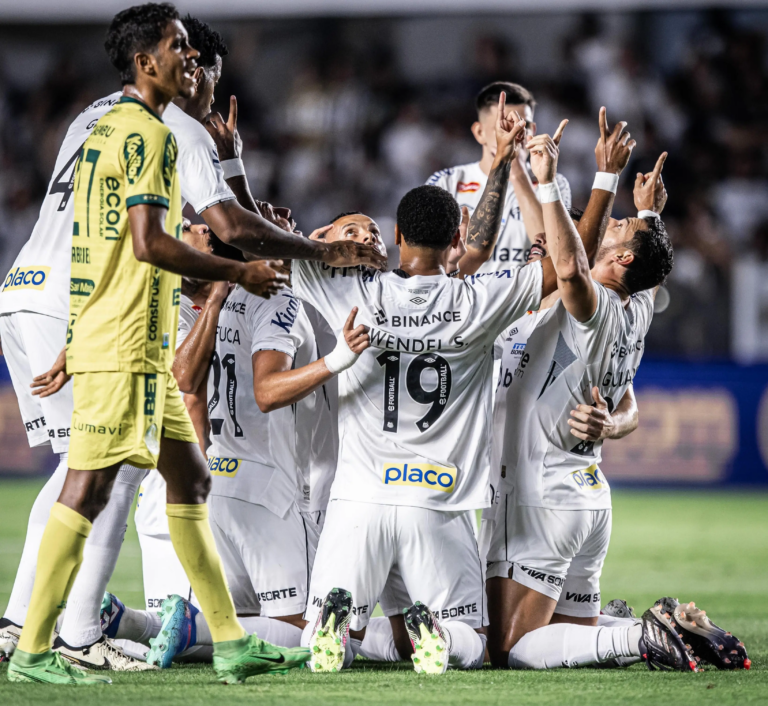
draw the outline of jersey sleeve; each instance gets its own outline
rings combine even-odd
[[[295,295],[299,298],[313,305],[336,334],[340,331],[354,306],[358,306],[361,311],[366,303],[366,281],[371,281],[376,275],[370,270],[354,267],[334,268],[319,262],[292,260],[291,286]]]
[[[536,310],[540,307],[543,278],[541,262],[537,262],[525,266],[470,276],[464,280],[474,293],[477,310],[477,320],[485,322],[484,328],[495,338],[528,310]]]
[[[179,142],[180,146],[178,168],[182,198],[192,206],[198,214],[218,203],[236,198],[234,194],[226,183],[215,146],[209,135],[203,135],[181,136]]]
[[[179,316],[177,332],[176,345],[177,350],[185,341],[198,317],[198,314],[193,307],[193,301],[184,295],[181,295],[180,302]]]
[[[637,318],[637,330],[645,336],[650,328],[654,312],[655,300],[654,290],[644,290],[631,296],[631,304],[634,314]]]
[[[616,330],[616,318],[621,307],[619,298],[603,286],[593,280],[592,282],[597,301],[595,312],[587,321],[580,322],[566,311],[582,360],[587,361],[592,359],[596,350],[611,344],[614,337],[612,333]]]
[[[454,170],[451,168],[447,168],[434,173],[429,178],[425,183],[428,185],[438,186],[453,193],[451,186],[451,177]]]
[[[247,323],[251,336],[251,355],[262,350],[275,350],[286,354],[294,358],[297,350],[302,343],[308,326],[303,326],[305,314],[300,301],[288,290],[282,290],[278,295],[266,300],[260,300],[254,297],[249,297],[246,312]]]
[[[125,171],[125,186],[126,208],[142,204],[156,205],[169,208],[173,183],[173,176],[178,150],[176,141],[172,132],[162,125],[150,125],[144,131],[128,134],[121,149],[121,161]]]

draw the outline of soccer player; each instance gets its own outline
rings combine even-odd
[[[11,653],[27,615],[40,539],[50,511],[64,483],[72,407],[71,384],[56,395],[31,395],[28,380],[50,370],[67,335],[70,260],[76,260],[85,251],[71,249],[71,224],[73,219],[72,174],[79,149],[97,122],[121,97],[119,91],[92,104],[73,122],[62,145],[51,182],[32,236],[21,252],[0,294],[0,338],[5,340],[6,357],[31,445],[46,443],[48,436],[55,452],[60,454],[59,467],[39,495],[30,515],[25,546],[9,604],[0,623],[0,651]],[[182,196],[210,223],[215,223],[222,237],[264,255],[276,246],[283,255],[351,259],[354,263],[363,251],[349,252],[357,246],[310,243],[311,253],[304,238],[289,235],[257,215],[239,207],[225,180],[214,144],[199,120],[209,112],[226,48],[219,35],[202,22],[187,17],[184,21],[203,51],[194,74],[195,96],[183,100],[184,110],[171,102],[163,116],[179,143],[178,164]],[[59,644],[79,663],[94,668],[137,668],[136,663],[118,658],[100,638],[99,607],[121,545],[130,505],[145,471],[127,467],[118,474],[107,510],[97,518],[96,528],[85,548],[83,569],[72,590]]]
[[[460,205],[472,213],[480,202],[497,149],[495,133],[495,122],[500,94],[505,93],[507,108],[514,110],[526,120],[526,137],[530,138],[537,132],[534,118],[535,100],[530,92],[518,84],[499,81],[484,87],[476,98],[477,120],[471,127],[473,135],[482,148],[481,159],[477,162],[441,170],[432,175],[426,183],[440,186],[454,195]],[[465,272],[489,272],[510,266],[522,266],[527,262],[528,254],[535,235],[540,232],[535,224],[527,220],[536,209],[523,207],[530,202],[537,202],[536,187],[532,184],[529,172],[527,152],[523,147],[509,169],[509,182],[502,213],[502,221],[497,243],[490,258],[486,259],[469,249],[459,268]],[[571,206],[570,188],[565,178],[558,173],[557,177],[563,200],[567,207]]]
[[[488,559],[489,653],[496,666],[543,668],[581,665],[646,654],[649,664],[689,670],[693,659],[677,635],[657,612],[646,612],[641,626],[595,627],[599,610],[599,578],[610,531],[610,490],[598,466],[601,441],[573,440],[571,416],[563,413],[573,407],[573,399],[588,405],[598,387],[598,399],[620,400],[630,386],[642,356],[642,341],[653,315],[653,291],[672,269],[672,248],[659,218],[625,219],[607,230],[591,273],[585,249],[564,206],[555,180],[558,146],[545,134],[529,141],[532,167],[538,179],[547,242],[558,277],[559,301],[541,315],[514,373],[515,383],[508,386],[507,410],[528,410],[526,414],[507,414],[501,463],[510,477],[511,495],[504,497],[505,522],[497,521]],[[599,150],[634,146],[626,133],[609,134],[601,111]],[[655,185],[661,171],[661,158],[651,179]],[[502,476],[503,493],[507,479]]]
[[[196,435],[170,371],[177,316],[179,274],[197,278],[232,281],[255,290],[257,272],[250,266],[199,253],[177,239],[181,232],[181,199],[176,168],[178,145],[160,117],[173,98],[192,94],[197,51],[190,47],[174,6],[147,4],[118,13],[111,26],[106,46],[124,81],[123,99],[94,126],[77,159],[74,190],[73,248],[83,248],[82,256],[72,266],[66,368],[73,378],[74,405],[68,474],[43,535],[30,609],[7,675],[13,681],[89,684],[110,680],[83,672],[49,649],[53,627],[81,563],[83,547],[93,521],[106,504],[111,486],[123,460],[144,468],[157,466],[168,484],[168,511],[171,536],[201,603],[215,619],[210,626],[215,642],[214,667],[220,680],[239,684],[249,675],[297,667],[306,657],[301,651],[280,650],[246,634],[236,618],[207,519],[205,500],[210,481]],[[59,383],[66,376],[61,354],[51,376]]]
[[[383,275],[369,270],[292,265],[292,288],[301,299],[313,302],[335,332],[341,332],[350,306],[359,307],[361,321],[369,327],[371,344],[353,368],[340,375],[340,460],[313,570],[304,640],[313,647],[312,670],[337,671],[355,657],[371,613],[393,568],[400,572],[409,595],[430,605],[434,613],[420,603],[411,606],[406,617],[418,652],[430,640],[440,649],[428,649],[413,663],[418,672],[443,673],[448,664],[462,669],[481,666],[484,652],[483,628],[484,598],[481,570],[472,523],[466,511],[487,505],[488,449],[482,441],[490,402],[490,353],[494,337],[525,310],[537,307],[542,294],[553,290],[549,262],[464,280],[445,277],[448,255],[459,239],[460,209],[454,198],[443,189],[426,185],[408,192],[398,207],[396,237],[401,256],[400,269]],[[498,150],[491,174],[504,193],[509,162],[516,157],[516,140],[525,127],[501,109],[497,129]],[[436,560],[450,554],[450,563]],[[435,615],[446,616],[441,627]],[[489,215],[486,225],[499,223]]]

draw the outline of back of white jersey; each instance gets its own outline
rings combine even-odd
[[[526,264],[531,244],[523,222],[518,200],[511,183],[507,188],[504,212],[497,244],[490,260],[483,264],[478,271],[483,273]],[[479,161],[438,171],[428,179],[427,184],[439,186],[450,192],[456,199],[460,206],[467,206],[471,214],[479,204],[487,182],[487,177],[480,168]],[[562,201],[568,209],[571,205],[571,191],[567,179],[558,172],[556,179],[560,189]]]
[[[647,291],[634,295],[625,309],[616,293],[594,282],[598,309],[589,321],[580,324],[567,312],[561,300],[542,315],[530,337],[511,377],[502,376],[499,392],[506,397],[501,465],[506,466],[507,482],[503,478],[500,486],[515,490],[517,504],[554,509],[605,509],[611,506],[609,485],[599,468],[603,443],[580,441],[570,433],[570,411],[579,404],[593,405],[591,388],[597,385],[611,412],[624,395],[636,374],[642,355],[645,337],[653,316],[653,295]],[[515,362],[505,356],[502,366],[508,369]]]
[[[122,96],[122,92],[116,92],[91,104],[70,125],[59,152],[51,181],[41,207],[39,218],[29,239],[20,252],[5,279],[0,295],[0,314],[29,311],[67,320],[69,313],[69,284],[72,259],[85,256],[81,249],[72,249],[72,227],[74,215],[74,202],[71,198],[75,165],[80,149],[98,120],[110,110]],[[173,104],[169,104],[162,119],[175,134],[179,150],[177,163],[183,200],[191,203],[199,213],[214,204],[235,197],[225,182],[213,140],[201,124]]]
[[[212,444],[208,451],[208,464],[213,477],[212,493],[260,504],[282,517],[297,497],[297,492],[305,483],[297,463],[295,409],[290,406],[267,413],[261,412],[254,397],[252,357],[259,350],[274,350],[287,354],[295,361],[301,357],[308,362],[313,354],[313,338],[310,325],[300,303],[287,288],[268,300],[251,295],[238,285],[222,306],[217,328],[216,345],[208,378],[208,403]]]
[[[83,144],[100,118],[118,102],[122,93],[116,92],[91,104],[78,115],[68,129],[59,152],[48,188],[42,204],[38,220],[29,239],[20,252],[5,279],[0,296],[0,314],[29,311],[67,320],[69,312],[69,286],[72,251],[72,228],[74,216],[74,201],[72,195],[75,165]]]
[[[316,307],[338,336],[353,306],[360,307],[356,323],[370,326],[371,345],[352,367],[339,375],[339,461],[330,498],[415,506],[444,510],[469,510],[489,505],[491,380],[493,342],[497,335],[528,309],[539,307],[543,275],[540,264],[457,280],[443,275],[402,277],[397,272],[383,273],[353,268],[331,268],[320,263],[294,261],[292,275],[293,292]]]

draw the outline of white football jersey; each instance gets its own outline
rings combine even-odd
[[[339,460],[330,498],[458,511],[486,507],[489,503],[490,431],[493,343],[497,335],[528,309],[539,307],[543,275],[540,263],[459,280],[442,275],[403,277],[397,272],[383,273],[357,268],[332,268],[322,263],[293,261],[292,282],[295,295],[314,304],[338,336],[353,306],[360,307],[356,323],[370,326],[371,345],[350,368],[339,375]]]
[[[479,268],[478,272],[490,272],[513,266],[526,265],[531,243],[525,228],[515,191],[509,183],[507,190],[503,217],[497,244],[491,258]],[[478,162],[448,168],[437,172],[428,179],[427,184],[439,186],[450,192],[456,199],[460,206],[467,206],[471,215],[479,203],[487,182],[487,177],[481,169]],[[571,191],[567,179],[558,172],[556,179],[560,189],[562,201],[567,209],[571,207]],[[538,190],[537,184],[533,189]]]
[[[506,478],[501,479],[502,492],[515,491],[517,504],[551,509],[594,510],[611,508],[610,487],[600,469],[602,442],[582,441],[570,434],[570,411],[580,404],[593,405],[591,388],[597,385],[611,412],[633,382],[642,357],[645,337],[653,316],[653,294],[648,290],[632,296],[626,309],[616,293],[594,282],[598,306],[590,321],[580,323],[569,314],[560,299],[539,317],[521,355],[515,356],[505,348],[496,405],[505,405],[506,412],[495,430],[503,442],[500,464],[506,468]]]
[[[300,510],[314,513],[326,511],[330,496],[330,490],[336,471],[339,441],[338,432],[338,377],[334,376],[320,388],[297,405],[297,449],[306,449],[308,458],[310,497],[308,506],[304,497],[300,504]],[[326,321],[313,306],[304,302],[303,307],[312,327],[316,349],[313,360],[317,360],[332,352],[337,343],[335,335]],[[299,461],[299,469],[307,468],[303,457]]]
[[[252,357],[257,351],[274,350],[290,355],[296,365],[310,363],[315,351],[311,327],[300,301],[294,297],[290,289],[284,289],[268,300],[254,296],[238,286],[232,292],[222,306],[217,328],[216,345],[208,377],[208,404],[212,443],[208,451],[208,465],[213,477],[212,493],[262,505],[282,518],[298,496],[309,500],[309,484],[304,475],[306,468],[298,468],[296,405],[265,413],[261,412],[254,397]]]
[[[43,201],[38,220],[29,239],[20,252],[5,279],[0,295],[0,314],[29,311],[67,320],[69,313],[69,283],[71,267],[72,226],[74,215],[74,202],[71,198],[75,166],[80,149],[98,120],[110,110],[122,96],[122,92],[116,92],[95,102],[82,111],[69,127],[59,152],[47,193]],[[163,115],[163,120],[175,135],[179,151],[177,164],[183,201],[191,203],[198,213],[221,201],[233,199],[234,195],[225,182],[213,141],[201,123],[187,115],[174,104],[170,104]]]
[[[139,489],[135,517],[136,528],[141,534],[154,536],[169,535],[168,522],[166,512],[166,482],[157,470],[153,468],[142,481]],[[183,294],[180,298],[180,306],[176,346],[177,351],[188,335],[202,311],[190,298]]]

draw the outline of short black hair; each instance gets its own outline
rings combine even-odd
[[[624,277],[624,284],[630,295],[662,285],[674,266],[674,257],[672,244],[663,222],[660,218],[648,217],[643,219],[648,224],[648,230],[637,230],[632,239],[626,244],[634,254],[634,259],[626,269]]]
[[[486,86],[480,91],[476,98],[476,107],[478,114],[484,109],[498,105],[500,95],[503,91],[506,95],[506,105],[519,105],[524,104],[529,106],[533,112],[535,108],[536,102],[531,92],[519,84],[501,81],[497,81]]]
[[[571,207],[567,209],[570,216],[572,220],[578,223],[581,219],[584,213],[584,210],[575,207]]]
[[[438,186],[423,185],[410,190],[401,200],[397,209],[396,222],[402,237],[410,245],[441,250],[448,248],[460,225],[461,213],[458,203],[448,191]]]
[[[352,215],[366,215],[359,211],[347,211],[339,214],[330,221],[330,225],[334,223],[340,219]]]
[[[220,33],[214,30],[206,23],[189,15],[181,19],[188,34],[190,46],[197,50],[200,55],[197,60],[198,65],[209,70],[215,66],[218,58],[222,58],[228,54],[228,49]]]
[[[171,3],[146,3],[146,4],[134,6],[120,12],[114,17],[109,27],[105,43],[105,48],[111,62],[119,72],[122,84],[131,84],[136,80],[134,60],[135,54],[139,52],[153,52],[162,38],[168,22],[179,19],[179,13]]]

